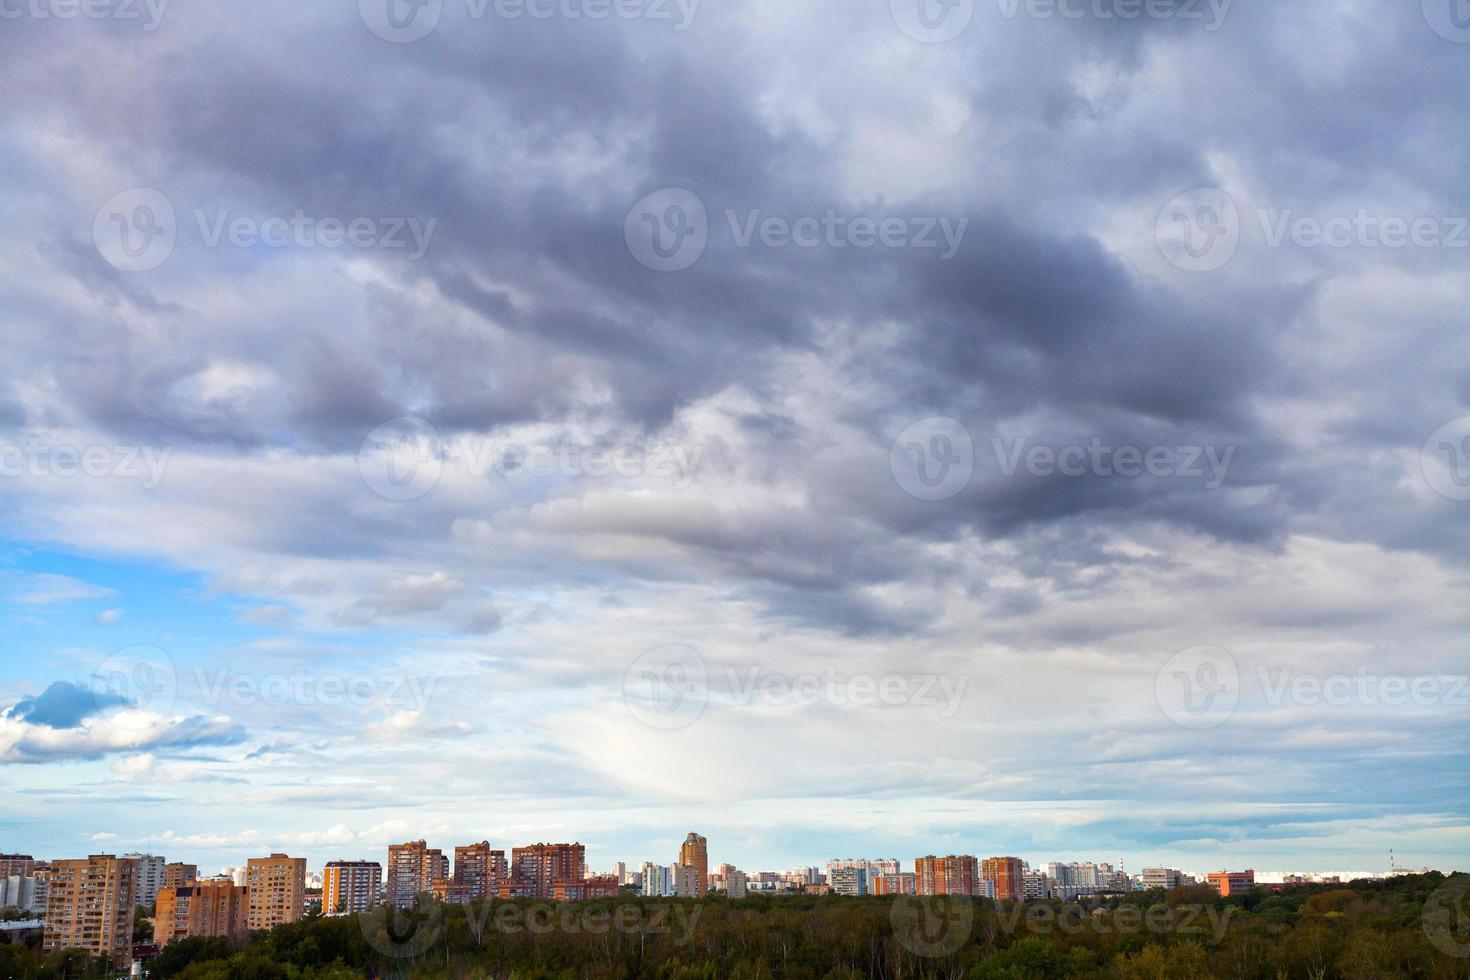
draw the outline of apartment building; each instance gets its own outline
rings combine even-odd
[[[504,850],[492,849],[488,841],[456,847],[454,851],[453,878],[464,890],[467,901],[475,901],[498,895],[501,884],[509,880],[509,868]]]
[[[247,922],[249,930],[269,930],[281,925],[299,921],[304,915],[306,860],[302,858],[292,858],[282,853],[273,853],[269,857],[248,859],[246,869],[246,886],[248,893],[248,915]]]
[[[16,876],[29,877],[35,869],[36,863],[32,856],[19,854],[0,854],[0,878],[7,878]]]
[[[1053,883],[1050,877],[1043,871],[1037,869],[1024,871],[1023,880],[1023,894],[1026,901],[1036,901],[1049,899],[1053,897]]]
[[[987,857],[980,865],[980,880],[992,883],[993,893],[991,897],[1004,901],[1022,901],[1025,897],[1025,864],[1019,857]]]
[[[176,887],[193,883],[199,878],[197,865],[176,862],[169,863],[164,866],[162,887]]]
[[[191,937],[221,937],[242,940],[248,932],[249,909],[248,888],[236,885],[226,877],[161,888],[157,896],[154,920],[154,942],[162,948],[175,940]]]
[[[853,896],[861,896],[869,893],[868,882],[868,869],[860,867],[838,867],[829,869],[828,882],[831,894]]]
[[[642,895],[650,897],[665,897],[673,894],[673,887],[669,868],[646,861],[642,866]]]
[[[917,890],[915,873],[905,872],[898,872],[893,874],[870,874],[869,883],[871,895],[915,895]]]
[[[553,898],[556,885],[585,881],[585,846],[579,843],[565,844],[539,844],[512,849],[510,881],[501,886],[501,897],[524,897]]]
[[[388,905],[398,908],[412,908],[419,894],[433,892],[435,881],[449,878],[449,861],[440,849],[428,847],[425,839],[389,846],[385,881]]]
[[[931,855],[915,859],[916,893],[921,896],[944,895],[975,895],[980,893],[979,863],[974,856],[956,855],[941,857]]]
[[[901,873],[901,862],[897,859],[849,859],[830,859],[826,865],[828,876],[834,870],[856,868],[868,871],[870,878],[876,874],[893,875]]]
[[[48,906],[42,947],[47,951],[66,948],[79,948],[96,957],[109,957],[115,966],[125,967],[131,964],[132,937],[136,888],[137,862],[103,853],[82,859],[53,861],[50,869]]]
[[[322,881],[322,914],[326,916],[342,916],[365,912],[377,906],[382,882],[382,868],[377,862],[336,860],[328,863],[323,870]]]
[[[8,877],[0,877],[0,909],[14,909],[26,913],[38,912],[36,890],[37,878],[33,875],[13,875]]]
[[[684,898],[700,898],[706,893],[699,888],[700,877],[697,866],[678,864],[669,868],[672,881],[674,896]]]
[[[138,871],[135,900],[139,907],[150,906],[155,903],[159,890],[163,887],[166,858],[144,853],[123,854],[122,858],[137,861]]]

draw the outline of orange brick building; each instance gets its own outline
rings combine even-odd
[[[76,860],[59,860],[52,863],[49,878],[49,897],[44,929],[43,948],[48,951],[66,948],[79,948],[96,957],[108,956],[115,966],[126,967],[131,964],[134,903],[138,869],[137,861],[104,854]]]
[[[250,930],[269,930],[281,925],[300,921],[304,914],[306,859],[292,858],[282,853],[274,853],[266,858],[252,858],[247,861],[246,881],[248,908],[247,924]]]
[[[1024,875],[1024,863],[1021,859],[1013,857],[990,857],[981,862],[980,879],[994,884],[994,899],[1008,901],[1023,901],[1025,896]]]
[[[1255,887],[1254,870],[1235,872],[1223,871],[1207,874],[1208,882],[1217,890],[1222,897],[1249,892]]]
[[[584,882],[585,846],[579,843],[567,844],[543,844],[512,849],[511,881],[501,887],[501,897],[516,897],[507,893],[507,886],[520,896],[543,898],[549,899],[555,897],[555,886]]]
[[[449,861],[440,849],[428,847],[425,839],[389,846],[385,881],[388,905],[400,908],[411,908],[419,894],[433,892],[435,881],[449,878]]]
[[[957,855],[941,857],[931,855],[915,859],[915,874],[916,894],[922,896],[945,895],[974,895],[978,892],[979,872],[978,860],[973,856]]]
[[[248,889],[227,879],[211,879],[161,888],[157,897],[154,924],[154,943],[163,948],[174,940],[192,937],[222,937],[242,940],[248,932]]]
[[[509,880],[510,875],[505,852],[491,848],[488,841],[455,848],[453,876],[455,881],[466,890],[467,900],[474,901],[498,895],[501,884]]]

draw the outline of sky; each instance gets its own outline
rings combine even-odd
[[[0,849],[56,858],[142,849],[216,869],[276,850],[324,861],[383,857],[388,843],[582,841],[591,867],[673,861],[688,831],[709,837],[711,861],[757,870],[949,852],[1214,869],[1339,870],[1470,869],[1470,330],[1469,30],[1457,0],[955,0],[422,0],[176,4],[0,3],[0,534]]]

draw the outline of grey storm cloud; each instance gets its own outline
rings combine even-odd
[[[1463,656],[1470,505],[1434,489],[1423,473],[1429,434],[1470,412],[1467,249],[1270,246],[1272,222],[1289,218],[1466,216],[1468,47],[1436,33],[1415,0],[1235,0],[1216,30],[1183,18],[1038,18],[979,2],[967,31],[936,45],[904,35],[887,0],[702,3],[687,31],[649,20],[504,19],[446,0],[437,29],[410,44],[374,37],[355,2],[170,5],[153,31],[114,21],[8,19],[0,31],[2,328],[0,448],[32,439],[173,450],[156,493],[78,480],[0,482],[0,518],[58,547],[161,559],[205,575],[258,645],[217,652],[245,679],[340,663],[323,637],[392,638],[361,670],[445,676],[432,712],[251,704],[249,773],[351,801],[377,798],[379,769],[359,787],[321,785],[318,770],[355,751],[406,770],[414,794],[429,784],[419,743],[455,735],[498,752],[484,777],[533,797],[543,768],[618,792],[761,799],[771,776],[735,758],[696,767],[729,780],[692,789],[656,781],[693,767],[663,760],[630,777],[616,762],[656,751],[578,700],[615,701],[629,660],[662,644],[688,642],[717,669],[750,657],[779,668],[869,662],[976,673],[975,704],[944,729],[873,730],[835,709],[796,721],[711,707],[708,757],[745,742],[814,760],[864,747],[862,780],[797,770],[790,778],[878,799],[900,785],[947,798],[1115,800],[1121,763],[1134,766],[1133,797],[1329,803],[1418,798],[1439,814],[1463,812],[1463,733],[1436,717],[1243,716],[1218,739],[1160,729],[1150,658],[1217,641],[1249,663],[1337,656],[1437,670]],[[192,715],[138,740],[61,740],[98,708],[90,693],[61,682],[11,708],[11,758],[26,761],[242,743],[237,722]],[[210,226],[300,214],[318,218],[435,221],[422,250],[209,244]],[[741,228],[826,216],[964,223],[952,257],[928,248],[774,244]],[[177,213],[177,243],[156,269],[120,270],[93,239],[99,207],[130,188],[156,188]],[[1240,242],[1229,262],[1203,273],[1175,265],[1158,241],[1166,205],[1194,188],[1217,188],[1238,207]],[[697,196],[709,233],[698,261],[671,273],[644,266],[624,236],[634,204],[669,187]],[[695,450],[687,477],[475,469],[510,443],[547,449]],[[411,501],[375,491],[358,450],[381,425],[408,416],[432,425],[439,443],[416,463],[434,477]],[[906,431],[928,418],[951,419],[974,445],[962,483],[930,500],[894,474]],[[1199,461],[1198,473],[1065,472],[1025,460],[1098,445]],[[1242,836],[1277,819],[1235,810],[1215,822],[1099,823],[1120,840]],[[1345,744],[1354,727],[1421,738],[1424,756],[1405,766],[1403,746]],[[919,766],[884,754],[921,743],[942,764]]]

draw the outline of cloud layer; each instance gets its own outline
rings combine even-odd
[[[1276,676],[1450,678],[1465,674],[1470,432],[1467,248],[1453,244],[1465,210],[1467,49],[1416,3],[1244,2],[1125,20],[1104,3],[1049,17],[1032,5],[982,4],[953,39],[918,38],[903,2],[666,4],[670,17],[515,16],[446,0],[430,33],[405,44],[364,4],[165,7],[147,22],[20,17],[0,31],[0,82],[12,95],[1,131],[0,251],[8,356],[0,360],[0,516],[16,541],[125,568],[125,589],[15,563],[8,631],[38,655],[6,688],[0,759],[31,763],[11,827],[35,835],[46,802],[133,800],[103,832],[211,851],[280,839],[328,856],[434,826],[449,835],[597,836],[595,860],[650,858],[699,819],[745,864],[825,860],[810,848],[1013,853],[1349,866],[1387,849],[1386,827],[1413,827],[1427,864],[1465,853],[1465,710],[1446,680],[1423,705],[1273,695]],[[790,681],[808,675],[965,679],[960,708],[740,698],[749,671]],[[710,684],[699,719],[672,731],[629,709],[623,690],[640,656],[675,645],[695,652]],[[1207,730],[1176,723],[1158,680],[1174,655],[1203,646],[1226,650],[1237,671],[1235,713]],[[94,700],[88,677],[127,641],[169,651],[173,704]],[[167,594],[157,569],[198,577],[196,601],[229,613],[219,631],[150,612]],[[1210,187],[1235,245],[1222,262],[1216,211],[1186,213],[1181,253],[1170,202]],[[1434,222],[1435,244],[1386,247],[1376,238],[1392,220]],[[71,613],[111,635],[46,640],[47,617]],[[952,254],[914,242],[964,227]],[[1310,223],[1347,227],[1345,244],[1313,240]]]

